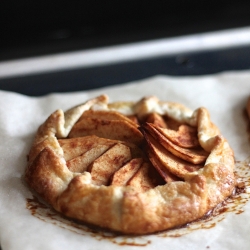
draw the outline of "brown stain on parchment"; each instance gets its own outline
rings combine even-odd
[[[234,193],[217,207],[210,211],[202,218],[198,220],[181,227],[154,234],[155,235],[161,238],[170,237],[180,237],[189,233],[195,230],[213,228],[221,221],[225,219],[228,213],[232,213],[236,215],[240,214],[244,212],[244,207],[250,199],[250,157],[246,160],[241,162],[236,162],[235,175],[236,175],[237,183]],[[55,225],[81,235],[87,235],[92,237],[99,241],[103,240],[107,240],[120,246],[138,246],[142,247],[148,245],[152,242],[145,236],[128,236],[115,233],[90,226],[74,221],[65,217],[46,205],[44,204],[35,197],[31,199],[27,199],[26,207],[29,209],[32,215],[41,220]]]
[[[215,227],[218,223],[226,218],[227,214],[232,213],[236,215],[243,214],[246,203],[250,201],[250,157],[246,160],[241,162],[240,161],[236,162],[235,173],[236,178],[237,182],[236,187],[233,194],[224,201],[218,205],[212,210],[211,210],[204,216],[200,219],[177,229],[171,230],[157,234],[161,237],[178,237],[189,233],[195,230],[204,229],[209,229]]]
[[[27,209],[31,212],[32,215],[41,220],[45,222],[48,222],[60,227],[81,235],[87,235],[92,237],[99,241],[103,240],[107,240],[113,243],[121,246],[125,245],[130,246],[139,246],[144,247],[152,242],[144,237],[136,236],[126,236],[106,230],[90,225],[86,225],[67,218],[60,214],[52,208],[46,205],[40,201],[37,197],[33,196],[33,198],[28,198],[26,204]]]

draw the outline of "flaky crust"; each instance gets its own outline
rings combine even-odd
[[[150,97],[144,98],[138,102],[132,102],[108,103],[108,96],[102,95],[67,111],[57,110],[40,126],[29,154],[28,166],[25,173],[25,178],[30,187],[34,190],[48,203],[55,209],[68,217],[109,229],[127,234],[146,234],[164,230],[185,224],[201,217],[232,193],[235,184],[234,173],[234,158],[232,150],[217,128],[210,120],[208,111],[203,107],[193,111],[179,104],[159,101],[156,97]],[[151,112],[156,112],[160,114],[165,114],[181,122],[197,127],[199,143],[209,154],[203,168],[196,171],[184,174],[183,181],[171,182],[151,189],[145,192],[141,192],[130,186],[125,187],[97,185],[93,184],[90,172],[77,173],[71,172],[67,166],[63,151],[59,143],[59,138],[66,138],[74,125],[81,116],[83,112],[90,109],[116,110],[127,115],[136,114],[142,118]]]

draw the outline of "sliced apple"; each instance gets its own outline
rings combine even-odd
[[[86,110],[79,119],[78,122],[79,122],[87,118],[90,118],[104,120],[110,120],[108,121],[115,120],[126,121],[132,125],[136,127],[138,127],[138,124],[124,115],[116,111],[98,110]]]
[[[79,156],[68,161],[67,162],[67,167],[73,172],[82,172],[86,171],[88,166],[99,157],[108,150],[111,146],[111,145],[106,144],[108,145],[97,145],[97,146],[92,148],[88,151]]]
[[[72,129],[69,135],[70,138],[75,137],[79,137],[91,135],[95,135],[99,137],[112,139],[126,141],[131,142],[137,144],[137,145],[142,143],[143,139],[143,135],[142,134],[137,127],[133,125],[129,122],[122,120],[103,120],[95,118],[87,118],[82,120],[75,124],[75,125]]]
[[[112,147],[98,158],[91,164],[88,166],[88,170],[91,174],[93,183],[97,185],[108,185],[111,176],[128,161],[131,160],[131,156],[130,149],[129,147],[120,143],[118,143]]]
[[[130,180],[127,185],[130,186],[131,186],[142,192],[144,192],[150,189],[155,187],[155,184],[149,174],[149,167],[150,167],[149,163],[144,163],[139,169],[136,173]]]
[[[175,131],[178,131],[179,127],[184,124],[168,116],[165,115],[163,116],[165,121],[167,125],[167,128]]]
[[[127,185],[133,187],[139,191],[144,192],[159,185],[163,185],[167,183],[163,180],[163,179],[155,169],[150,162],[144,162],[138,170],[128,182]]]
[[[127,183],[138,170],[143,162],[143,159],[141,158],[134,158],[127,163],[116,172],[114,174],[111,181],[110,185],[121,186],[125,186]]]
[[[152,164],[165,181],[167,183],[175,181],[177,181],[181,180],[181,179],[171,173],[162,163],[158,158],[154,156],[152,152],[149,149],[148,151],[148,155],[150,160]]]
[[[161,128],[154,125],[153,126],[166,137],[170,140],[175,144],[181,147],[186,148],[194,148],[199,146],[199,143],[197,135],[197,129],[188,125],[184,124],[183,124],[178,127],[178,130],[171,129],[167,128]]]
[[[157,126],[157,127],[166,128],[167,128],[167,125],[165,121],[162,116],[154,112],[152,113],[151,113],[147,116],[146,121],[147,123],[151,123]]]
[[[148,123],[147,123],[143,125],[143,128],[146,129],[147,133],[149,133],[164,147],[170,152],[176,156],[181,158],[182,159],[195,164],[199,164],[205,162],[208,156],[208,152],[201,148],[202,147],[189,149],[187,148],[183,148],[175,144],[160,132],[161,131],[152,124]]]
[[[149,153],[149,155],[156,161],[153,164],[159,162],[160,164],[159,168],[162,169],[163,166],[171,173],[176,176],[180,178],[184,178],[184,176],[190,172],[196,171],[200,169],[204,165],[199,165],[190,163],[179,158],[171,153],[166,149],[157,141],[149,134],[145,133],[145,138],[147,142]],[[158,169],[157,166],[156,169]]]
[[[130,119],[130,120],[136,124],[137,124],[138,127],[140,124],[138,119],[136,115],[127,115],[126,117]]]
[[[146,159],[146,157],[147,157],[145,152],[140,147],[133,143],[121,141],[117,141],[117,143],[121,143],[129,147],[131,151],[132,158],[142,158]]]
[[[91,136],[81,137],[77,138],[65,139],[59,139],[58,141],[63,150],[65,160],[68,161],[83,154],[91,149],[96,147],[99,145],[104,145],[108,147],[111,147],[118,142],[115,142],[117,141],[96,137],[98,136],[93,135]]]

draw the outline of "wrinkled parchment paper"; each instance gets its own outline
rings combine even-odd
[[[179,102],[193,109],[203,106],[207,107],[210,112],[212,121],[219,127],[222,133],[228,140],[235,152],[236,160],[242,161],[250,156],[250,150],[247,131],[247,126],[243,116],[243,110],[250,92],[250,70],[241,72],[228,72],[220,74],[198,77],[175,77],[157,76],[136,82],[90,91],[60,94],[53,94],[42,97],[29,97],[10,92],[0,91],[0,136],[1,140],[0,147],[0,243],[3,250],[39,250],[100,249],[105,250],[120,249],[124,250],[131,249],[191,249],[195,250],[206,249],[250,249],[250,202],[243,206],[243,212],[237,215],[233,213],[226,214],[224,219],[207,229],[194,230],[179,237],[162,236],[164,234],[138,237],[122,237],[112,238],[95,235],[85,230],[67,227],[65,223],[47,219],[40,215],[40,219],[30,213],[32,212],[26,208],[27,198],[33,198],[31,193],[22,180],[22,176],[26,167],[26,157],[38,126],[54,111],[59,108],[66,110],[73,106],[84,102],[88,99],[104,93],[108,94],[111,101],[122,100],[129,100],[138,101],[142,96],[155,95],[163,100]]]

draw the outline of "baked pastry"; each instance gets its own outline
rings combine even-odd
[[[234,167],[234,157],[233,152],[225,138],[221,135],[218,129],[211,121],[207,109],[201,108],[193,111],[177,103],[163,102],[153,96],[143,98],[137,102],[121,102],[109,103],[107,95],[101,95],[65,112],[58,110],[51,114],[48,118],[39,128],[29,153],[28,164],[25,174],[25,179],[29,186],[42,198],[56,210],[66,216],[83,222],[126,234],[147,234],[180,226],[200,218],[231,194],[235,186]]]
[[[248,97],[246,107],[246,111],[249,119],[250,117],[250,97]]]

